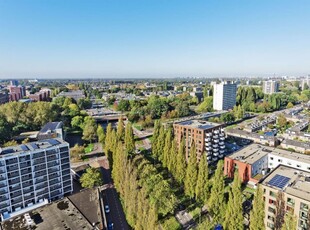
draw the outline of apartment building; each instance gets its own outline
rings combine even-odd
[[[197,157],[200,158],[203,153],[207,154],[207,159],[209,164],[216,162],[220,159],[223,159],[225,155],[225,145],[224,141],[225,139],[225,135],[223,125],[200,120],[188,120],[190,121],[185,121],[173,124],[175,136],[179,145],[183,137],[185,139],[186,153],[186,158],[188,161],[189,157],[191,144],[194,143],[196,144]]]
[[[83,90],[71,90],[73,91],[65,92],[61,92],[56,96],[59,97],[66,97],[74,99],[76,102],[80,99],[82,99],[86,98]]]
[[[280,165],[284,165],[290,167],[310,173],[310,155],[307,155],[276,148],[272,147],[265,146],[258,144],[252,144],[248,146],[229,156],[225,157],[224,170],[224,174],[231,178],[233,177],[236,169],[237,169],[242,182],[247,182],[251,184],[255,185],[268,173]]]
[[[213,109],[216,110],[226,110],[233,109],[233,108],[236,104],[236,97],[237,85],[229,81],[224,81],[226,82],[222,82],[219,84],[215,84],[213,85],[214,89],[213,96]]]
[[[44,140],[1,149],[0,156],[0,215],[2,221],[44,205],[51,201],[59,199],[72,192],[73,189],[70,171],[69,144],[61,139],[48,139]]]
[[[261,185],[264,193],[265,211],[265,216],[264,220],[266,229],[273,229],[276,227],[274,225],[276,217],[276,208],[277,196],[279,192],[282,192],[285,204],[285,211],[289,211],[293,210],[294,216],[295,214],[297,220],[297,224],[295,229],[301,230],[305,230],[310,228],[310,221],[308,218],[310,210],[310,175],[309,171],[305,171],[298,169],[286,166],[280,165],[262,181]]]
[[[275,93],[279,91],[279,82],[273,80],[269,80],[267,81],[263,81],[263,93],[267,94],[271,94]]]
[[[16,86],[12,85],[8,87],[9,89],[9,97],[10,101],[18,101],[24,97],[26,95],[25,88],[24,86]]]
[[[49,101],[51,97],[51,90],[49,89],[41,89],[40,91],[33,94],[29,94],[28,97],[33,101]]]

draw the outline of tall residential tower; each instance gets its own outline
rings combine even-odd
[[[233,108],[236,104],[236,97],[237,85],[229,81],[225,81],[227,82],[222,82],[219,84],[214,84],[213,101],[213,109],[216,110],[226,110],[233,109]]]

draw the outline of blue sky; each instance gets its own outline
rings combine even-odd
[[[241,76],[248,75],[269,76],[274,74],[297,75],[310,74],[310,0],[254,0],[232,1],[216,0],[212,1],[178,0],[87,0],[83,1],[75,0],[0,0],[0,78],[25,77],[165,77],[192,76]]]

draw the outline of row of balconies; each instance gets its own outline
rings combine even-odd
[[[5,182],[0,182],[0,188],[7,187],[7,183]]]
[[[70,162],[69,158],[64,158],[61,160],[61,164],[65,164]]]
[[[21,196],[22,194],[21,190],[13,192],[10,193],[10,197],[11,199],[17,197]]]
[[[0,202],[2,202],[8,199],[9,199],[9,198],[8,194],[2,194],[4,195],[0,195]]]
[[[56,178],[50,181],[49,182],[49,186],[50,186],[61,183],[61,180],[58,178]]]
[[[33,186],[26,188],[23,189],[23,194],[29,193],[34,191]]]
[[[62,190],[64,190],[64,193],[68,193],[72,191],[72,189],[71,185],[67,187],[66,187]]]
[[[11,205],[14,205],[22,202],[23,201],[22,197],[16,197],[18,198],[11,199]]]
[[[46,187],[45,189],[38,192],[36,192],[36,196],[38,197],[38,200],[40,200],[40,197],[38,196],[43,196],[41,195],[45,194],[44,197],[44,198],[48,197],[48,190]]]
[[[4,161],[0,161],[0,167],[1,167],[5,166],[5,162]]]
[[[0,195],[7,194],[8,190],[6,186],[5,188],[0,189]]]
[[[63,176],[62,179],[64,181],[70,180],[70,184],[71,182],[71,175],[65,175],[67,176]]]
[[[45,158],[45,152],[36,152],[38,153],[33,153],[32,155],[32,159],[44,158],[43,157]]]
[[[40,183],[48,181],[47,180],[47,176],[42,176],[40,177],[35,179],[35,184],[39,184]]]
[[[20,183],[20,177],[17,177],[13,179],[9,179],[8,181],[9,185],[11,185],[15,184]]]
[[[70,169],[70,164],[68,163],[69,164],[62,165],[62,170],[69,169]]]
[[[28,201],[29,200],[34,199],[35,195],[34,197],[34,193],[31,193],[23,196],[24,201]]]
[[[62,187],[61,184],[55,184],[51,186],[49,186],[50,191],[52,191],[58,189]]]
[[[2,210],[9,207],[10,205],[10,203],[9,202],[5,202],[0,204],[0,209],[2,213],[3,211]]]
[[[21,185],[20,184],[16,184],[9,187],[10,192],[13,192],[21,189]]]
[[[33,181],[32,180],[28,180],[28,181],[22,183],[23,188],[25,188],[33,185]]]
[[[19,170],[19,168],[17,164],[13,164],[15,165],[11,165],[7,166],[7,172],[9,172]]]
[[[20,175],[19,176],[19,171],[13,171],[15,172],[11,172],[6,175],[8,175],[8,179],[11,179],[15,177],[19,177]]]
[[[5,167],[3,166],[1,167],[0,168],[0,174],[2,174],[6,172]]]
[[[54,197],[62,195],[62,190],[60,189],[55,191],[54,191],[50,193],[51,198],[55,198]]]
[[[49,187],[48,186],[48,182],[44,182],[42,183],[41,183],[35,186],[35,190],[37,191],[41,189]]]
[[[13,159],[8,159],[6,160],[6,164],[7,166],[12,164],[16,164],[18,162],[17,158],[11,158]]]
[[[26,182],[30,180],[32,180],[32,174],[25,174],[27,175],[23,175],[22,178],[22,182]]]
[[[34,175],[35,178],[46,175],[47,174],[47,170],[45,168],[44,170],[36,172],[35,173],[35,177]]]
[[[64,153],[60,153],[60,157],[62,158],[69,157],[69,152],[62,152]]]
[[[20,169],[29,168],[31,167],[31,162],[29,161],[21,163],[20,164]]]
[[[49,162],[47,165],[48,168],[56,166],[58,166],[60,163],[58,159],[57,161]]]

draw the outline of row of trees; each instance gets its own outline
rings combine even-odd
[[[135,229],[157,229],[159,218],[163,218],[168,215],[173,213],[175,207],[177,202],[177,199],[169,183],[151,162],[146,159],[143,155],[135,155],[135,148],[134,137],[131,124],[128,122],[124,131],[122,119],[120,120],[117,130],[112,129],[111,125],[108,126],[104,145],[105,152],[107,153],[112,170],[112,175],[116,189],[120,194],[128,223]]]

